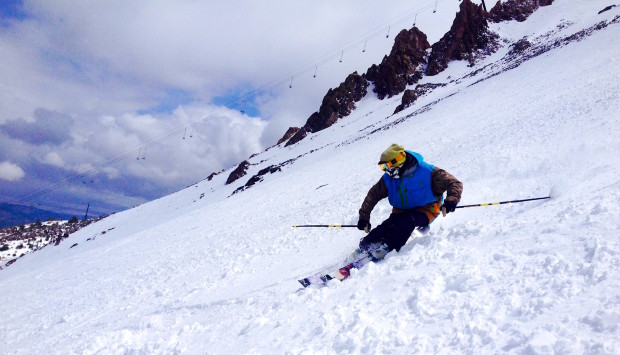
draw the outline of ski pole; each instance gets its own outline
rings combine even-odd
[[[332,228],[336,228],[353,227],[357,227],[357,225],[346,225],[337,224],[333,225],[294,225],[293,228],[307,227]]]
[[[470,205],[456,206],[456,208],[462,208],[479,207],[483,207],[495,205],[508,204],[525,202],[537,200],[550,199],[550,195],[545,197],[532,198],[526,199],[516,200],[506,201],[487,203],[474,204]],[[442,208],[442,213],[445,218],[446,215],[445,208]]]

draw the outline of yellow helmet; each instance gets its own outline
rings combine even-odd
[[[377,164],[382,165],[383,170],[387,170],[391,168],[395,168],[399,167],[404,164],[406,158],[406,154],[403,146],[396,144],[392,144],[381,154],[379,163]]]

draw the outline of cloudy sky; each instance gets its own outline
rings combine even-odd
[[[364,72],[390,51],[395,35],[402,29],[412,27],[414,22],[434,43],[447,31],[460,2],[456,0],[393,0],[381,2],[367,0],[259,1],[136,0],[132,1],[3,0],[0,4],[0,202],[18,203],[78,213],[88,204],[98,214],[118,211],[175,191],[203,179],[212,172],[231,167],[274,144],[290,126],[301,126],[318,107],[327,90],[338,85],[352,71]]]

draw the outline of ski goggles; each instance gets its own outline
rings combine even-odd
[[[388,162],[384,163],[379,163],[379,167],[385,172],[393,171],[395,169],[397,165],[400,166],[402,161],[404,161],[406,157],[406,153],[404,152],[403,151],[400,155]]]

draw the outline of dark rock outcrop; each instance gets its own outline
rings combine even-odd
[[[231,172],[225,184],[227,185],[246,175],[248,167],[250,166],[250,163],[246,160],[242,162]]]
[[[551,5],[554,0],[510,0],[503,2],[499,0],[489,13],[488,18],[490,22],[497,23],[503,21],[508,21],[515,20],[519,22],[525,21],[538,7]]]
[[[498,36],[488,30],[487,16],[483,9],[482,5],[475,5],[469,0],[463,0],[450,30],[436,43],[432,47],[432,51],[428,63],[426,74],[432,76],[444,71],[447,67],[449,62],[455,60],[468,60],[472,66],[475,58],[475,54],[479,51],[487,51],[488,54],[496,50]]]
[[[394,45],[389,55],[384,57],[380,65],[372,65],[368,70],[365,78],[374,83],[374,91],[380,99],[388,98],[401,93],[405,90],[407,85],[412,85],[421,79],[423,73],[418,70],[419,66],[426,63],[426,57],[425,52],[430,46],[426,35],[416,27],[409,30],[403,30],[396,36]]]
[[[262,181],[263,180],[263,176],[267,174],[272,174],[276,172],[281,171],[281,166],[279,165],[272,165],[260,170],[257,174],[251,177],[246,183],[246,184],[238,188],[233,192],[231,196],[235,194],[251,187],[255,184]]]
[[[394,114],[400,112],[406,108],[409,107],[417,100],[418,96],[415,91],[416,90],[407,89],[403,94],[401,102],[401,104],[395,109]]]
[[[527,38],[522,38],[516,42],[512,45],[508,54],[508,57],[512,57],[521,54],[531,47],[532,45]]]
[[[395,114],[411,106],[419,97],[424,95],[438,87],[446,86],[446,84],[434,84],[430,83],[426,84],[417,85],[414,90],[408,89],[403,93],[401,104],[395,109],[394,114]]]
[[[214,172],[210,174],[206,179],[209,181],[210,181],[221,172]]]
[[[312,133],[311,132],[307,130],[305,126],[301,127],[299,131],[289,139],[285,145],[285,146],[289,146],[298,142],[305,138],[308,134],[308,133]]]
[[[350,114],[355,108],[355,102],[359,101],[366,95],[369,82],[362,76],[355,72],[347,77],[336,89],[329,89],[322,102],[319,111],[312,114],[308,119],[305,125],[295,134],[290,138],[286,144],[288,146],[296,143],[302,139],[309,133],[317,132],[326,128],[334,124],[337,120]]]
[[[608,11],[617,6],[618,5],[612,5],[605,7],[605,8],[598,12],[598,14],[604,13],[604,12]]]
[[[300,128],[296,127],[290,127],[286,132],[283,137],[279,139],[277,143],[278,145],[288,140],[300,130]]]

